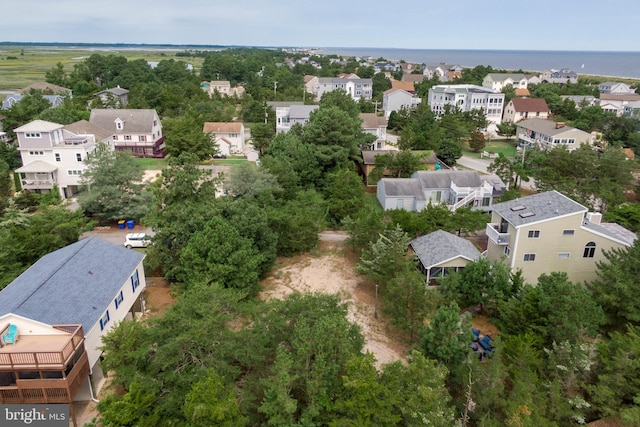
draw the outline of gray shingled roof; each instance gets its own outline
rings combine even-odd
[[[136,267],[145,256],[141,253],[92,237],[67,246],[44,256],[0,292],[0,315],[13,313],[48,324],[82,324],[85,334],[93,327],[122,286],[129,278]]]
[[[319,105],[291,105],[289,112],[290,119],[309,119],[311,112],[317,110],[319,107]]]
[[[156,116],[156,111],[153,109],[93,109],[91,112],[89,122],[94,125],[98,126],[113,133],[121,134],[136,133],[151,133],[153,128],[153,122]],[[120,119],[124,121],[124,129],[118,130],[115,123],[116,119]]]
[[[576,202],[564,195],[554,190],[500,203],[493,205],[492,210],[497,213],[503,218],[511,224],[517,227],[528,224],[552,219],[571,214],[588,212],[587,208]]]
[[[426,200],[419,179],[405,178],[383,178],[378,182],[378,186],[382,186],[384,190],[384,194],[387,196],[413,196],[417,200]]]
[[[538,118],[532,118],[523,120],[517,123],[517,126],[537,132],[545,135],[552,136],[556,135],[572,130],[577,130],[587,135],[590,135],[585,132],[570,126],[565,125],[558,127],[557,123],[551,120],[542,119]]]
[[[94,135],[96,142],[103,140],[109,137],[113,133],[109,131],[98,126],[96,126],[85,120],[81,120],[64,126],[64,130],[66,130],[76,135]]]
[[[459,187],[478,187],[482,186],[482,181],[477,171],[465,170],[437,170],[433,171],[417,171],[411,176],[420,180],[423,188],[450,188],[452,183]]]
[[[470,241],[442,230],[439,230],[424,236],[421,236],[411,241],[411,246],[425,268],[430,268],[453,258],[460,257],[473,261],[478,260],[481,254],[475,246]]]
[[[596,224],[586,221],[583,222],[583,227],[590,231],[602,234],[612,239],[622,242],[628,246],[632,246],[634,241],[637,239],[637,235],[631,231],[616,223],[606,223]]]

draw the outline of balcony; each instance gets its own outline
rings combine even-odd
[[[509,244],[510,238],[510,233],[502,233],[498,231],[500,228],[500,224],[494,223],[488,223],[486,227],[486,234],[491,242],[497,245],[501,246],[505,246]]]
[[[55,180],[51,179],[30,179],[26,178],[21,180],[22,189],[27,190],[50,189],[56,184]]]
[[[65,334],[47,334],[37,335],[21,334],[15,344],[4,345],[0,350],[0,403],[67,403],[72,401],[75,395],[89,375],[89,365],[87,353],[84,349],[84,337],[81,325],[57,325],[52,328],[65,332]],[[4,332],[8,325],[0,333]]]

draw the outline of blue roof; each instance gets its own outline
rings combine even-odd
[[[86,334],[94,326],[123,285],[128,280],[144,257],[141,253],[96,238],[90,237],[53,252],[44,256],[0,292],[0,315],[12,313],[48,324],[81,324]]]

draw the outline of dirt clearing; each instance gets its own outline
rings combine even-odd
[[[385,328],[385,322],[381,319],[380,308],[378,306],[378,319],[374,317],[375,299],[375,288],[365,285],[355,271],[357,260],[345,245],[346,234],[338,232],[321,233],[321,240],[318,250],[311,253],[289,258],[279,259],[269,276],[262,282],[263,290],[259,296],[264,299],[281,298],[295,292],[319,292],[339,294],[342,300],[348,304],[348,319],[359,325],[365,338],[365,351],[369,351],[375,355],[378,365],[404,359],[407,348],[405,344],[390,337]]]

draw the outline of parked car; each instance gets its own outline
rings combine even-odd
[[[150,245],[151,241],[149,236],[145,233],[128,233],[125,238],[124,246],[128,248],[146,248]]]

